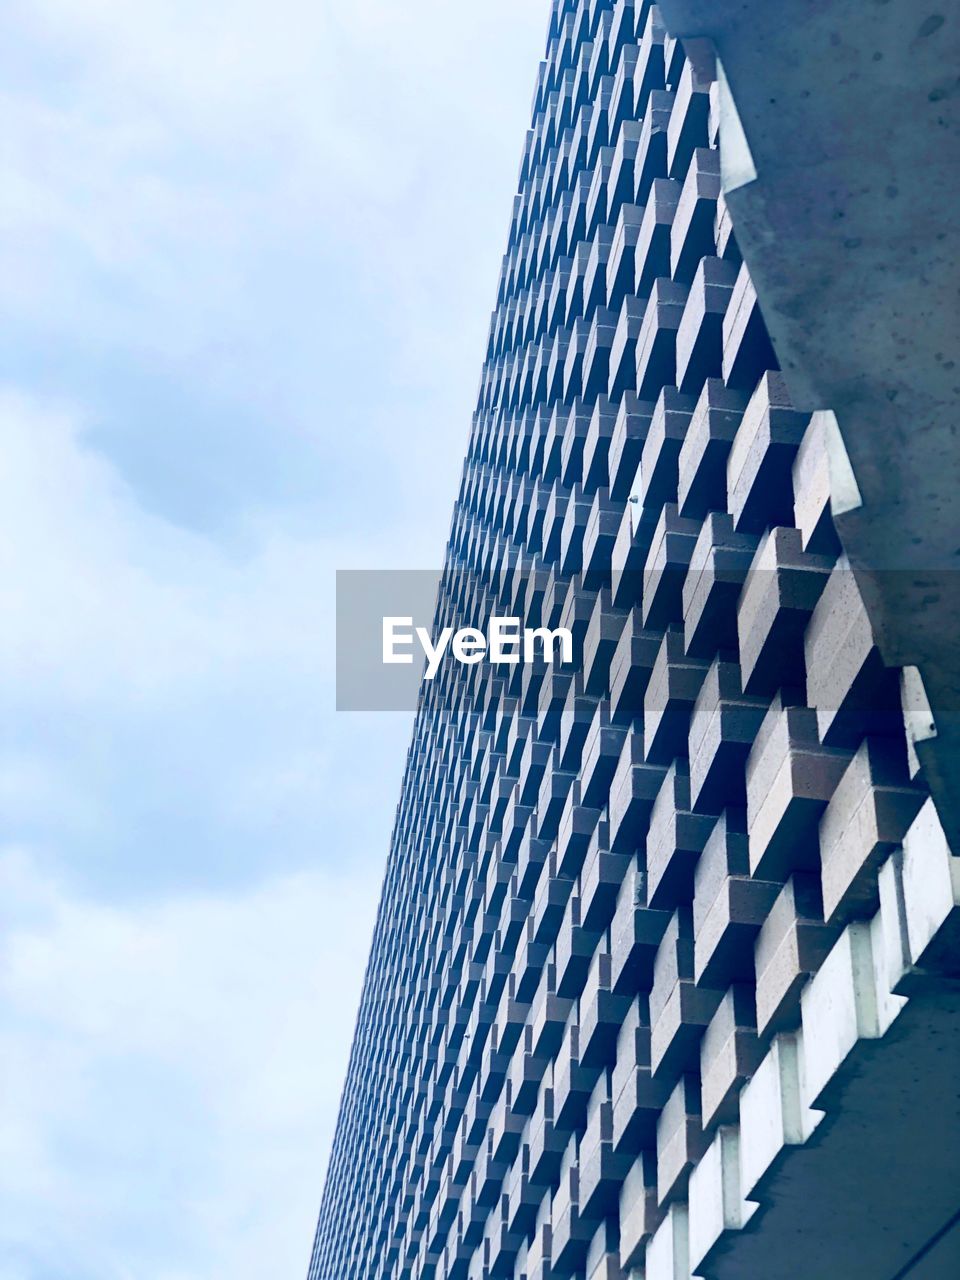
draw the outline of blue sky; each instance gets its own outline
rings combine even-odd
[[[0,923],[0,1280],[259,1280],[303,1276],[408,735],[407,718],[333,713],[333,576],[336,568],[435,566],[446,537],[547,15],[547,0],[408,0],[138,0],[7,0],[0,21],[0,513]]]

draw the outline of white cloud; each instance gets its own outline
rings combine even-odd
[[[547,7],[546,1],[275,0],[9,0],[0,19],[0,315],[7,334],[0,355],[0,794],[6,851],[0,858],[0,1076],[0,1280],[246,1280],[303,1275],[410,722],[332,714],[333,569],[431,566],[445,541]]]
[[[68,1257],[71,1277],[109,1280],[174,1275],[192,1280],[258,1280],[267,1275],[297,1275],[303,1268],[322,1177],[321,1155],[330,1139],[378,887],[369,876],[318,871],[277,879],[245,894],[184,896],[132,910],[109,907],[71,894],[20,852],[0,856],[0,885],[5,915],[20,918],[7,932],[0,965],[2,1091],[0,1095],[0,1222],[7,1253],[22,1260],[25,1275],[53,1275]]]
[[[300,0],[176,3],[167,0],[21,0],[8,8],[11,53],[0,148],[0,311],[36,344],[65,343],[70,359],[43,364],[44,381],[76,382],[100,363],[114,382],[140,377],[142,409],[171,385],[201,405],[184,428],[178,402],[158,426],[179,454],[187,437],[198,441],[194,484],[219,462],[230,467],[228,431],[215,438],[201,417],[238,416],[263,474],[275,453],[308,464],[314,492],[328,474],[356,465],[358,443],[365,445],[364,464],[350,478],[390,497],[393,544],[405,547],[409,564],[421,545],[441,546],[470,415],[546,11],[544,0],[493,0],[482,6],[423,0],[407,5]],[[138,443],[94,380],[102,434],[127,464]],[[135,470],[142,488],[161,489],[166,472]],[[327,504],[342,512],[338,487],[331,483]],[[26,80],[20,68],[34,58],[40,70]]]
[[[0,540],[5,626],[0,632],[0,792],[6,832],[20,833],[21,847],[0,859],[0,1278],[48,1280],[69,1257],[72,1280],[236,1280],[303,1273],[333,1125],[402,764],[403,723],[366,724],[332,714],[332,569],[343,549],[331,539],[264,534],[252,557],[233,559],[213,542],[146,513],[106,459],[87,448],[78,411],[8,390],[0,394],[0,426],[5,442],[0,507],[17,540]]]
[[[261,876],[264,869],[359,859],[381,866],[399,784],[406,719],[387,719],[371,734],[369,722],[333,714],[335,568],[379,562],[381,530],[356,531],[350,543],[327,534],[295,537],[265,528],[252,555],[234,558],[213,541],[145,512],[106,458],[86,447],[80,414],[18,393],[0,391],[4,465],[0,473],[0,508],[16,538],[0,539],[0,704],[7,729],[0,741],[0,788],[8,830],[40,842],[50,860],[79,874],[119,874],[125,883],[207,879]]]
[[[335,569],[348,549],[333,537],[296,540],[264,530],[256,554],[244,561],[234,560],[210,540],[146,513],[107,459],[84,446],[82,417],[75,409],[0,390],[0,426],[4,442],[4,467],[0,475],[0,506],[17,539],[0,542],[0,598],[6,622],[0,633],[0,659],[8,681],[29,680],[52,698],[68,701],[92,696],[123,706],[131,699],[163,700],[200,683],[237,682],[245,668],[271,663],[329,688],[333,655],[333,590]]]

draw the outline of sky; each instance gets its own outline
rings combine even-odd
[[[409,716],[334,713],[333,576],[338,568],[435,568],[442,552],[470,420],[547,16],[548,0],[351,0],[5,0],[0,17],[0,925],[0,1280],[285,1280],[304,1276],[408,739]]]

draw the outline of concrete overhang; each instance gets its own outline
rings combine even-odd
[[[690,47],[694,38],[711,41],[736,110],[721,106],[721,158],[737,240],[750,270],[773,343],[796,404],[811,411],[829,408],[835,414],[855,481],[833,511],[846,554],[855,570],[885,663],[919,671],[937,731],[921,730],[917,750],[951,844],[960,848],[960,456],[960,357],[957,350],[960,277],[960,8],[956,0],[804,0],[659,0],[665,24]]]

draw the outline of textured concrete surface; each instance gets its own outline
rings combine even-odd
[[[956,429],[960,405],[960,371],[955,350],[960,282],[960,228],[954,213],[960,194],[960,6],[954,1],[927,4],[826,0],[802,7],[802,21],[770,0],[662,0],[663,21],[681,38],[707,38],[720,57],[757,176],[743,185],[740,171],[728,172],[726,198],[784,375],[798,407],[834,412],[863,504],[838,513],[836,523],[865,599],[880,652],[888,666],[914,665],[922,675],[939,734],[922,747],[929,783],[954,843],[960,835],[960,590],[958,583],[960,458]]]

